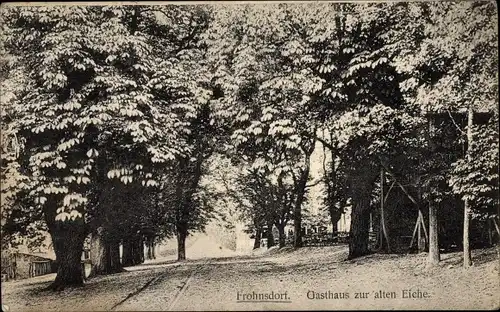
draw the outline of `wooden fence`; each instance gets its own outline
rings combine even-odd
[[[334,236],[330,233],[321,233],[306,235],[303,238],[303,246],[330,246],[338,244],[347,243],[349,234],[346,232],[340,232]]]
[[[349,232],[338,232],[337,235],[333,236],[332,233],[315,233],[311,234],[303,235],[302,239],[303,241],[303,246],[314,246],[318,247],[323,246],[331,246],[339,244],[344,244],[348,242]],[[286,238],[286,245],[293,245],[294,238],[292,234]]]

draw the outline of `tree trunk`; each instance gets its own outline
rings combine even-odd
[[[487,225],[488,235],[489,247],[492,247],[493,246],[492,233],[491,223],[492,221],[491,219],[487,219]]]
[[[155,237],[151,237],[149,244],[149,257],[151,260],[155,259]]]
[[[255,236],[253,249],[257,249],[261,247],[260,241],[261,242],[262,231],[261,227],[257,227],[256,230]]]
[[[285,224],[276,224],[276,226],[278,230],[279,244],[279,248],[281,248],[285,247],[286,238],[285,235]]]
[[[149,260],[152,259],[151,252],[151,244],[149,238],[146,238],[145,243],[145,260]]]
[[[332,220],[332,237],[333,239],[337,239],[338,235],[338,220],[337,222],[333,222]]]
[[[176,214],[176,225],[178,249],[178,261],[186,260],[186,255],[185,242],[188,235],[189,225],[189,218],[193,205],[193,196],[198,188],[202,173],[202,167],[204,159],[202,155],[198,154],[194,169],[189,167],[189,159],[184,159],[179,163],[178,180],[175,190],[176,197],[178,204]]]
[[[270,248],[275,245],[273,233],[272,234],[273,223],[271,222],[267,222],[267,226],[268,228],[266,233],[267,235],[267,248]]]
[[[122,256],[122,266],[125,267],[134,265],[133,260],[133,248],[132,239],[129,237],[123,240],[122,249],[123,247]]]
[[[338,233],[339,232],[338,227],[338,221],[340,220],[340,216],[339,218],[331,218],[332,228],[332,232],[335,237]]]
[[[342,214],[336,210],[332,209],[329,209],[330,215],[330,219],[332,226],[332,231],[334,236],[336,236],[338,233],[338,222],[340,221]]]
[[[294,208],[294,234],[295,232],[294,239],[294,247],[299,248],[303,246],[302,235],[302,205],[304,200],[306,188],[307,181],[309,176],[310,167],[309,162],[309,155],[306,160],[307,164],[299,179],[297,187],[297,196]]]
[[[329,210],[330,219],[332,226],[332,238],[335,240],[338,234],[338,223],[342,215],[343,207],[342,203],[339,203],[339,208],[335,207],[335,203],[329,203],[328,212]],[[334,186],[338,185],[337,180],[338,180],[337,173],[338,169],[335,164],[336,154],[333,150],[329,150],[331,151],[331,160],[330,164],[331,168],[331,172],[329,174],[329,178],[331,181],[327,183],[327,190],[328,194],[332,194],[339,191]],[[327,174],[326,163],[326,154],[324,154],[323,163],[323,170],[325,174]],[[333,139],[332,135],[331,137],[332,141]]]
[[[379,174],[378,165],[376,165],[368,159],[362,163],[354,167],[348,175],[349,177],[349,190],[352,202],[351,221],[349,240],[349,253],[348,258],[351,259],[365,255],[369,253],[369,238],[370,216],[371,209],[370,204],[372,191],[374,183],[377,179]]]
[[[68,286],[83,286],[84,274],[81,260],[85,236],[85,231],[83,219],[79,218],[74,221],[57,221],[48,223],[57,260],[57,275],[55,281],[48,287],[54,290],[61,290]]]
[[[437,265],[440,260],[440,254],[438,236],[437,208],[435,205],[429,202],[429,254],[428,263],[431,265]]]
[[[422,232],[422,220],[421,222],[419,218],[418,220],[419,224],[417,226],[417,236],[418,240],[417,243],[418,253],[420,253],[425,251],[425,237],[423,237]]]
[[[110,249],[107,243],[106,236],[106,232],[104,227],[100,226],[91,233],[90,257],[91,263],[91,269],[90,278],[99,275],[104,275],[110,272],[111,263],[110,252],[109,254]]]
[[[297,195],[295,204],[293,212],[294,220],[294,247],[299,248],[303,246],[302,233],[302,206],[306,192],[307,181],[309,177],[310,169],[310,157],[314,151],[315,145],[315,141],[313,141],[307,149],[304,149],[305,157],[305,166],[301,173],[298,181],[296,187]]]
[[[145,249],[144,240],[142,236],[141,235],[140,244],[140,263],[144,263],[145,259]]]
[[[359,189],[353,194],[352,201],[353,206],[351,216],[351,223],[349,243],[349,253],[348,258],[351,259],[365,255],[369,253],[368,245],[369,243],[369,210],[371,188],[367,188],[365,189]]]
[[[186,249],[185,245],[187,234],[187,230],[185,226],[178,226],[177,234],[178,256],[178,261],[182,261],[186,260]]]
[[[152,259],[156,259],[156,242],[153,238],[151,251],[152,253]]]
[[[138,259],[139,263],[144,263],[145,259],[144,252],[145,254],[144,244],[144,240],[142,234],[138,239],[137,243],[138,247]]]
[[[143,258],[144,253],[142,236],[140,235],[136,235],[133,240],[133,264],[136,265],[142,263],[143,263]]]
[[[154,237],[147,237],[146,240],[146,260],[152,260],[153,258],[153,251]]]
[[[469,200],[466,199],[464,202],[464,213],[463,234],[463,264],[464,268],[466,268],[470,267],[472,263],[470,245],[470,240],[469,236],[470,228],[470,207]]]
[[[301,231],[302,227],[302,222],[301,209],[299,205],[296,205],[294,211],[294,246],[295,248],[299,248],[303,246],[302,233]]]
[[[371,214],[373,231],[376,232],[376,241],[375,248],[374,248],[377,252],[381,250],[383,246],[383,235],[381,227],[380,216],[380,210],[373,210]]]
[[[342,214],[334,207],[329,209],[330,219],[332,226],[332,239],[334,239],[336,241],[338,238],[338,222],[340,221]]]
[[[120,251],[119,246],[120,248],[120,243],[118,240],[114,239],[115,240],[111,240],[108,242],[109,250],[110,265],[109,272],[112,273],[116,273],[121,272],[123,271],[122,266],[120,260]]]
[[[428,203],[429,205],[429,246],[428,265],[434,266],[438,264],[440,260],[440,255],[438,235],[438,225],[437,208],[435,204],[431,198]],[[434,134],[434,121],[432,117],[428,120],[428,132],[429,152],[432,153],[436,151],[436,145],[433,140]],[[432,193],[432,185],[428,193]]]
[[[471,211],[469,199],[465,199],[464,204],[464,212],[463,235],[463,256],[464,260],[463,264],[465,268],[469,268],[472,264],[469,233],[470,229],[470,219]],[[473,118],[474,115],[472,107],[469,107],[468,112],[467,142],[467,148],[466,157],[468,162],[471,162],[472,158],[471,151],[472,153],[473,134],[472,136]]]
[[[386,251],[390,253],[391,252],[390,243],[389,233],[387,228],[384,207],[384,191],[385,173],[383,168],[381,168],[380,177],[381,181],[380,182],[381,187],[380,192],[380,216],[381,226],[383,234],[381,242],[381,248],[385,248],[383,243],[385,240]]]

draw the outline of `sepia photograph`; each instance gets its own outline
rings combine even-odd
[[[496,310],[500,308],[500,211],[499,164],[498,13],[496,1],[289,1],[13,2],[0,5],[1,311],[184,311],[391,310]]]

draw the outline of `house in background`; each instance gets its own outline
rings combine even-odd
[[[1,257],[1,266],[2,264],[1,275],[2,281],[14,279],[21,279],[38,276],[55,272],[56,269],[55,264],[56,255],[52,247],[52,242],[49,234],[45,233],[45,238],[41,246],[34,248],[29,248],[27,242],[22,242],[14,248],[2,250]]]

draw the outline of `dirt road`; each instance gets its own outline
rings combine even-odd
[[[251,310],[324,309],[328,310],[347,309],[434,309],[438,308],[491,309],[498,307],[499,280],[497,255],[494,249],[474,252],[475,265],[467,271],[462,268],[460,254],[445,254],[439,267],[432,269],[425,266],[425,254],[413,255],[371,255],[355,261],[345,261],[346,247],[339,246],[320,248],[306,248],[296,251],[286,251],[266,256],[201,259],[177,263],[151,263],[136,267],[131,271],[91,280],[83,288],[70,290],[57,294],[35,291],[38,284],[26,285],[15,290],[10,287],[3,296],[4,302],[15,301],[10,310],[114,310],[118,311],[135,310],[177,311],[188,310]]]

